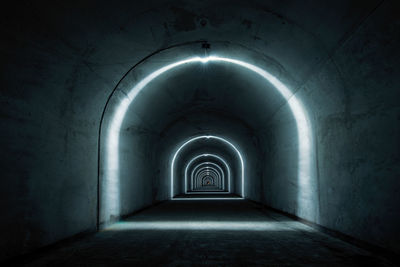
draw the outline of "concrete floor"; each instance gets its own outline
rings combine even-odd
[[[181,198],[188,199],[195,199],[199,198],[204,199],[209,198],[213,198],[222,199],[220,198],[227,199],[241,199],[243,198],[239,196],[234,194],[226,193],[206,193],[208,194],[202,193],[192,193],[190,194],[184,194],[175,196],[174,199],[183,199]]]
[[[201,265],[218,266],[304,265],[309,266],[393,266],[389,262],[366,251],[317,231],[301,223],[248,201],[235,199],[236,200],[179,200],[165,202],[141,212],[98,233],[33,256],[12,265],[33,266],[117,266],[123,265],[138,266],[197,266]]]

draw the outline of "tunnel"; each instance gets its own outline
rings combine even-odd
[[[1,251],[0,262],[8,266],[203,266],[323,266],[398,266],[400,250],[400,96],[399,83],[400,7],[395,0],[284,1],[262,0],[203,1],[181,0],[143,1],[23,1],[10,4],[1,11],[1,150],[2,181],[1,192],[2,213],[0,241]]]

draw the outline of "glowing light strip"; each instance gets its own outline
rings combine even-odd
[[[244,197],[244,165],[242,156],[237,148],[230,142],[223,138],[217,136],[207,135],[201,135],[203,136],[192,137],[194,138],[190,139],[181,145],[175,153],[171,163],[171,198],[175,197],[174,196],[174,170],[176,157],[177,157],[179,153],[184,147],[192,142],[202,139],[215,139],[223,142],[227,144],[231,147],[232,147],[239,157],[239,158],[241,166],[242,184],[242,197]],[[230,170],[229,166],[224,159],[214,154],[203,154],[198,156],[199,157],[205,157],[209,156],[217,158],[223,162],[226,167],[227,165],[229,179],[228,180],[228,186],[229,190],[227,191],[231,192],[231,184],[230,180],[231,180]],[[187,188],[187,177],[185,177],[185,188]]]
[[[217,164],[213,162],[202,162],[194,167],[191,173],[191,189],[192,191],[187,191],[184,193],[189,194],[206,194],[212,192],[212,194],[229,194],[230,192],[225,191],[221,191],[226,189],[223,184],[223,188],[218,190],[210,190],[202,191],[199,188],[200,192],[193,191],[194,190],[193,186],[194,182],[194,177],[199,173],[206,170],[204,169],[207,168],[212,168],[216,173],[217,171],[218,170],[213,167],[209,167],[209,166],[201,168],[200,170],[196,170],[201,166],[206,165],[216,166],[221,174],[221,176],[219,173],[219,177],[221,177],[223,182],[224,182],[225,178],[224,172],[221,167]],[[229,172],[228,177],[229,180],[230,178],[230,172],[229,167],[230,166],[226,165],[227,172]],[[187,178],[188,171],[186,168],[185,173],[185,180],[188,181],[188,176]],[[187,167],[193,163],[190,162]],[[198,156],[197,157],[197,158],[201,156],[202,155]]]
[[[201,176],[208,175],[214,175],[216,178],[221,179],[221,176],[218,170],[214,167],[203,167],[198,170],[197,170],[195,175],[192,177],[197,177],[203,175]],[[222,182],[221,183],[222,185]]]
[[[213,194],[219,194],[217,195],[222,194],[220,195],[225,194],[230,194],[230,192],[224,191],[214,191],[210,190],[209,192],[205,191],[200,191],[196,192],[196,191],[189,192],[186,194],[191,195],[192,195],[199,194],[197,195]]]
[[[221,185],[220,180],[221,178],[218,173],[214,170],[202,170],[204,171],[200,171],[195,178],[196,179],[201,179],[201,181],[204,177],[209,176],[213,177],[215,180],[215,186],[219,188],[217,189],[221,188]],[[199,190],[201,190],[200,188]]]
[[[300,222],[294,221],[235,221],[220,221],[216,220],[210,221],[203,221],[194,220],[192,221],[135,221],[124,222],[126,221],[119,222],[107,228],[106,231],[145,230],[211,230],[234,231],[300,231],[315,232],[315,230],[309,226],[305,225]]]
[[[211,62],[226,62],[241,66],[258,74],[272,84],[287,101],[295,119],[298,133],[299,147],[298,160],[299,158],[298,180],[300,191],[298,194],[298,206],[301,207],[310,204],[308,198],[310,187],[311,163],[311,143],[312,137],[310,123],[301,102],[287,87],[271,74],[264,70],[254,65],[238,60],[229,58],[212,56],[202,58],[200,57],[195,57],[173,63],[163,67],[153,72],[142,80],[129,91],[126,98],[122,99],[113,116],[108,130],[106,150],[106,166],[105,181],[103,181],[102,188],[106,188],[108,194],[101,194],[106,197],[105,201],[101,201],[105,206],[106,217],[113,214],[119,213],[119,160],[118,156],[119,144],[119,135],[122,123],[129,106],[141,90],[154,79],[166,72],[181,65],[198,62],[204,63]],[[242,196],[244,196],[244,165],[242,171]],[[171,170],[171,198],[173,198],[173,170]],[[182,147],[181,147],[174,156],[173,161],[174,162],[177,154]],[[241,156],[240,157],[243,164]]]
[[[205,162],[198,165],[194,168],[193,169],[191,173],[191,181],[195,180],[194,179],[194,177],[196,177],[198,172],[200,172],[201,168],[200,170],[196,170],[202,165],[206,165],[205,164],[212,166],[211,168],[215,171],[219,173],[218,174],[221,180],[221,190],[225,190],[225,175],[221,167],[214,163],[212,165],[211,162]],[[193,182],[191,182],[191,190],[193,190]],[[186,177],[184,178],[188,180]],[[187,194],[187,191],[186,192]]]
[[[242,197],[244,197],[244,164],[242,156],[238,149],[230,142],[223,138],[215,136],[209,135],[203,135],[205,136],[201,136],[195,137],[187,141],[178,148],[173,157],[171,165],[171,199],[173,198],[174,194],[174,173],[175,161],[180,151],[187,145],[197,140],[204,139],[215,139],[223,142],[227,144],[234,149],[234,150],[237,154],[240,160],[241,166],[241,180],[242,184],[241,185]],[[229,186],[229,191],[231,191],[230,184]]]
[[[201,185],[202,187],[206,186],[204,184],[206,180],[211,180],[212,183],[215,184],[215,178],[211,176],[206,176],[202,178]]]
[[[194,177],[196,176],[198,171],[197,170],[200,166],[207,165],[213,166],[217,168],[220,174],[222,181],[222,190],[225,190],[225,176],[224,172],[221,167],[217,164],[212,162],[202,162],[194,167],[191,173],[191,190],[193,190],[194,181]],[[192,163],[192,161],[190,161],[185,169],[185,181],[188,181],[187,173],[188,169],[188,168]],[[188,193],[187,188],[188,190],[187,182],[185,184],[185,193]],[[226,164],[227,171],[230,172],[228,169],[229,168]],[[229,176],[228,179],[230,178]],[[196,171],[196,175],[195,173]]]
[[[192,197],[184,198],[180,197],[176,198],[172,198],[171,200],[185,201],[198,200],[244,200],[244,198],[243,197],[239,197],[233,196],[231,197],[203,197],[205,198],[201,197],[197,198]],[[215,193],[211,193],[209,194],[213,194]]]
[[[219,187],[220,187],[221,181],[221,177],[217,171],[216,169],[212,168],[205,167],[205,169],[200,169],[197,173],[195,177],[197,178],[195,179],[202,179],[207,176],[213,177],[213,180],[215,177],[217,181],[216,186]]]
[[[230,181],[231,177],[230,172],[230,168],[229,166],[224,159],[214,154],[203,154],[195,157],[191,160],[190,160],[185,169],[185,193],[188,193],[187,188],[187,180],[188,182],[187,176],[187,172],[189,167],[192,163],[195,159],[196,160],[201,157],[208,157],[208,156],[216,158],[222,162],[227,170],[228,174],[228,191],[229,193],[231,189],[230,186]],[[225,186],[225,179],[224,172],[221,167],[217,164],[212,162],[203,162],[195,167],[192,171],[191,174],[191,188],[193,191],[193,174],[196,169],[200,166],[204,164],[208,164],[216,166],[219,168],[222,174],[223,178],[223,189]]]

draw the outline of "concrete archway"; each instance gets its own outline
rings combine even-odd
[[[238,148],[233,144],[229,141],[221,137],[208,135],[203,136],[199,136],[191,138],[183,143],[175,152],[173,155],[171,165],[171,177],[170,175],[171,183],[171,199],[175,195],[174,191],[175,169],[175,162],[177,158],[183,149],[190,144],[199,140],[216,140],[229,146],[239,159],[240,163],[240,170],[241,192],[241,196],[244,197],[245,188],[244,186],[245,176],[244,178],[245,168],[244,161],[242,156]],[[220,157],[216,155],[205,153],[194,158],[196,159],[202,157],[213,157],[223,161],[226,166],[228,166],[226,162]],[[228,180],[229,188],[231,183],[229,180]],[[186,183],[186,178],[184,182]],[[186,189],[186,184],[185,186]]]
[[[188,179],[190,178],[191,179],[190,184],[193,184],[193,180],[194,171],[195,173],[197,167],[202,165],[203,164],[210,164],[215,166],[220,169],[220,171],[223,177],[226,178],[226,182],[225,183],[225,179],[223,181],[223,185],[227,184],[226,185],[226,187],[229,193],[231,190],[231,182],[232,184],[231,175],[231,171],[229,166],[225,159],[217,155],[213,154],[202,154],[196,156],[189,161],[185,168],[185,188],[189,188],[188,184],[189,184]],[[189,168],[192,163],[196,160],[205,157],[209,157],[214,158],[220,161],[223,165],[226,171],[226,175],[225,176],[224,171],[218,164],[209,161],[203,162],[194,167],[192,171],[189,176]],[[184,193],[194,193],[192,192],[187,192],[187,191]]]
[[[243,60],[222,56],[226,51],[221,53],[222,55],[198,56],[190,50],[191,56],[185,59],[169,60],[170,64],[163,65],[146,73],[141,72],[149,67],[146,61],[132,69],[123,79],[126,83],[120,82],[107,104],[101,127],[100,138],[103,145],[99,150],[100,156],[99,186],[100,198],[99,220],[101,224],[119,217],[120,212],[119,193],[119,132],[126,112],[137,95],[151,82],[165,73],[176,68],[192,64],[202,64],[213,63],[234,65],[257,74],[263,78],[267,84],[272,85],[282,98],[287,101],[297,126],[298,154],[298,172],[297,177],[300,188],[297,194],[297,198],[299,213],[305,217],[317,217],[316,187],[311,181],[315,176],[315,156],[312,149],[312,129],[305,110],[301,102],[280,80],[262,68]],[[158,53],[151,57],[170,56],[169,52],[181,50],[181,54],[189,53],[180,47]],[[175,152],[171,166],[171,196],[173,196],[173,171]],[[244,170],[242,175],[242,183],[244,182]],[[245,169],[242,158],[242,170]],[[243,185],[242,197],[245,193]]]
[[[212,169],[218,172],[222,180],[222,184],[221,185],[224,190],[220,193],[225,193],[226,190],[229,194],[229,187],[230,181],[229,183],[230,175],[228,169],[226,169],[227,171],[226,176],[224,170],[217,164],[213,162],[207,161],[206,161],[196,165],[192,170],[190,174],[190,176],[188,174],[190,164],[189,162],[187,166],[185,169],[185,181],[187,181],[186,187],[186,191],[185,193],[189,194],[193,194],[193,184],[194,184],[193,180],[195,175],[199,168],[203,165],[207,166],[207,169],[210,165]],[[190,184],[189,181],[189,177],[190,177]],[[227,180],[225,183],[225,179]],[[189,190],[190,187],[190,192]]]

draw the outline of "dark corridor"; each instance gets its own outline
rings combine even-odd
[[[0,11],[1,38],[0,47],[0,162],[1,171],[0,202],[2,209],[0,224],[0,265],[67,266],[153,265],[180,266],[284,265],[349,266],[399,266],[400,241],[400,49],[400,6],[396,0],[246,0],[46,1],[22,0],[4,4]]]

